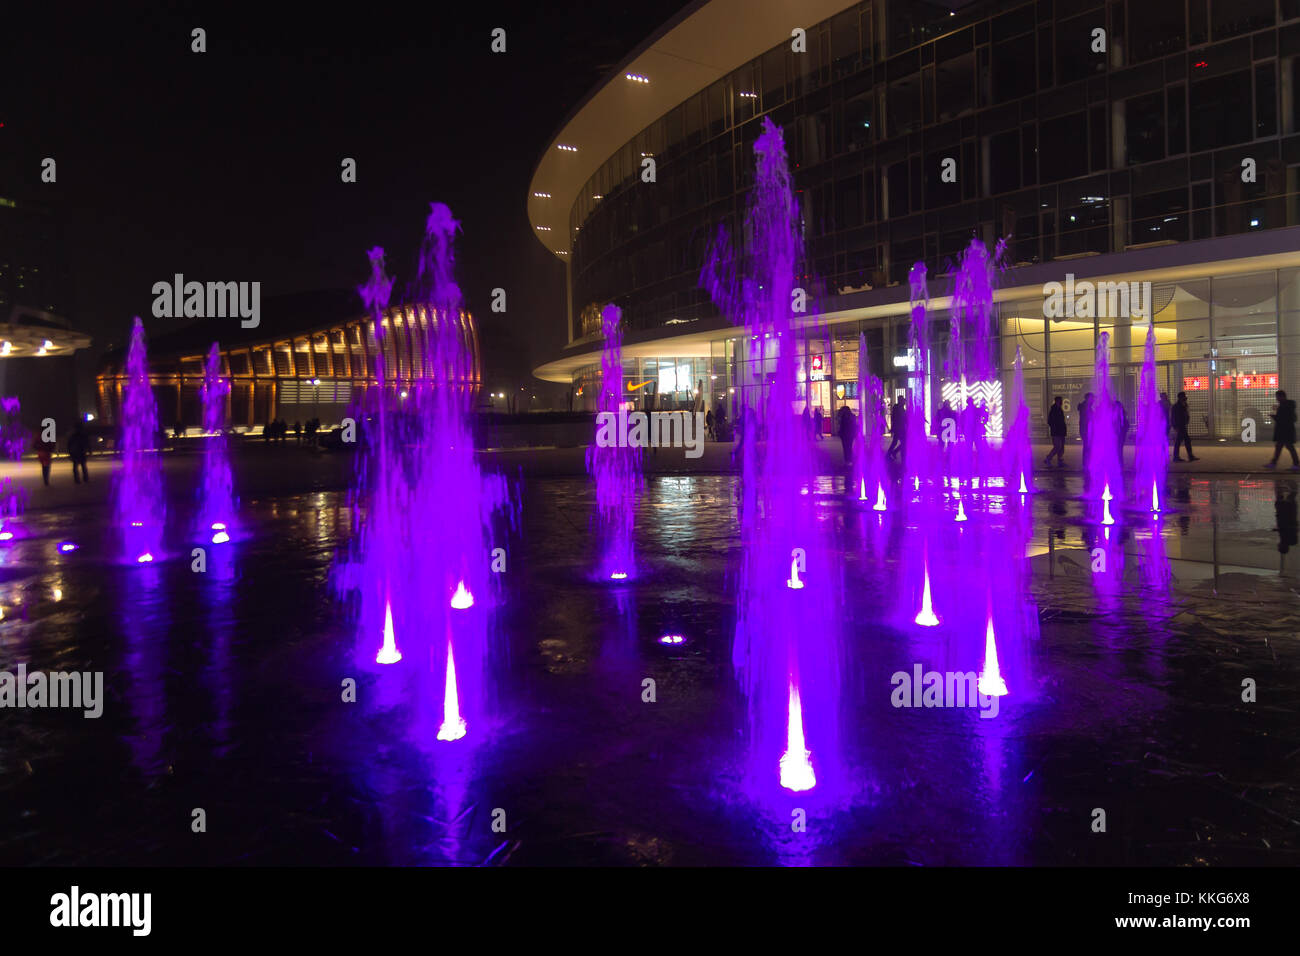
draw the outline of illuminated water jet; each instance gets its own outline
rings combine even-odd
[[[447,649],[446,680],[444,694],[443,722],[437,734],[437,740],[454,741],[464,737],[467,729],[466,721],[460,715],[458,693],[452,643],[449,639]]]
[[[990,612],[987,621],[985,643],[984,662],[977,682],[977,686],[980,693],[989,696],[1004,696],[1008,694],[1008,690],[999,668],[993,618]]]
[[[876,511],[887,511],[887,504],[884,490],[882,484],[878,484],[877,499],[873,509]]]
[[[218,343],[213,341],[209,351],[200,388],[204,429],[207,434],[202,460],[202,472],[199,488],[198,528],[216,531],[211,539],[213,544],[228,543],[227,523],[234,514],[233,480],[229,460],[225,433],[226,419],[226,404],[231,388],[230,381],[222,376],[222,358]]]
[[[470,608],[474,605],[474,600],[473,596],[466,587],[464,581],[460,581],[450,601],[450,606],[454,609],[462,610]]]
[[[801,580],[799,574],[798,559],[794,558],[791,563],[790,577],[786,582],[787,587],[791,589],[798,590],[804,588],[804,584]]]
[[[928,549],[923,556],[923,588],[920,608],[914,619],[915,623],[921,626],[929,627],[938,626],[942,622],[933,610],[930,578],[928,568]]]
[[[789,684],[787,727],[787,746],[779,761],[779,779],[781,787],[796,792],[811,790],[816,784],[816,776],[810,761],[811,753],[806,747],[799,690],[792,679]]]
[[[136,563],[149,563],[161,545],[162,529],[165,522],[165,500],[162,490],[161,461],[156,447],[159,432],[156,403],[150,384],[143,323],[138,316],[134,319],[127,359],[127,376],[123,387],[121,444],[122,463],[114,482],[113,496],[117,526],[121,531],[123,557]]]
[[[396,645],[391,603],[385,607],[383,630],[383,643],[376,656],[376,662],[380,664],[392,664],[401,660],[402,656]]]

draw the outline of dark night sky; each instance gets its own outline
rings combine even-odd
[[[534,382],[528,370],[563,340],[563,268],[530,233],[525,204],[529,177],[541,150],[571,107],[617,62],[685,3],[618,4],[581,0],[567,3],[424,5],[341,4],[303,7],[301,12],[268,16],[269,3],[235,12],[225,4],[107,5],[81,16],[64,7],[44,22],[19,23],[6,12],[0,116],[0,195],[51,200],[60,208],[73,287],[63,298],[70,318],[105,347],[122,339],[133,314],[142,314],[151,335],[171,330],[173,320],[151,318],[152,284],[180,272],[198,281],[262,281],[262,294],[354,286],[367,277],[366,249],[381,244],[400,287],[411,276],[429,201],[444,201],[463,224],[456,273],[483,332],[487,383]],[[487,309],[491,288],[507,289],[509,312],[496,317]],[[40,161],[47,155],[58,160],[58,184],[40,184]],[[349,155],[358,161],[358,183],[340,182],[340,161]],[[207,29],[208,53],[191,54],[190,29]],[[508,53],[489,52],[490,30],[507,29]]]

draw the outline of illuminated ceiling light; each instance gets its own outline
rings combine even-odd
[[[0,355],[9,355],[12,350],[12,342],[5,340],[0,346]]]
[[[652,157],[655,155],[651,152],[641,152],[640,156],[644,158],[647,157]]]
[[[557,148],[560,150],[570,152],[577,152],[577,147],[572,145],[564,144],[557,144]]]
[[[757,99],[757,94],[753,92],[744,91],[737,94],[742,98]]]
[[[598,201],[603,199],[603,195],[601,194],[596,194],[591,198]]]
[[[551,231],[551,227],[547,226],[537,226],[538,231]]]
[[[626,73],[625,78],[631,81],[644,84],[649,84],[649,78],[640,74]]]
[[[47,339],[43,340],[42,349],[50,349],[55,347],[51,341]]]
[[[538,192],[536,191],[532,193],[534,197],[547,199],[551,198],[551,194],[546,192]]]

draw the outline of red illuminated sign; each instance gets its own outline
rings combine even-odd
[[[1278,374],[1252,373],[1254,374],[1241,374],[1235,377],[1235,388],[1240,389],[1276,389],[1278,385]],[[1209,378],[1196,376],[1183,378],[1183,391],[1209,390]],[[1234,385],[1234,377],[1225,375],[1218,377],[1218,388],[1222,390],[1232,389]]]

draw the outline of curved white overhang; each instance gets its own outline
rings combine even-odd
[[[605,161],[651,124],[700,90],[791,37],[792,29],[810,27],[853,5],[852,0],[702,0],[683,10],[628,56],[574,110],[548,144],[533,173],[527,199],[528,216],[535,236],[563,261],[572,249],[568,217],[580,190]],[[645,78],[649,82],[627,79],[627,74]]]

